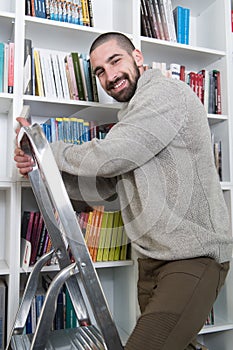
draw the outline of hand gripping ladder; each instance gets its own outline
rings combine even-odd
[[[34,159],[35,163],[32,171],[28,174],[35,197],[52,241],[53,251],[42,256],[35,265],[30,275],[8,342],[7,349],[16,350],[50,350],[54,349],[67,350],[72,349],[119,350],[123,349],[117,330],[110,313],[101,286],[86,245],[79,225],[51,150],[42,130],[38,123],[28,127],[22,127],[18,137],[21,148]],[[36,329],[34,334],[28,335],[22,334],[32,301],[37,289],[40,272],[45,263],[51,258],[52,254],[56,255],[59,264],[60,270],[53,280],[46,294]],[[50,330],[56,309],[56,301],[60,288],[65,283],[75,310],[79,324],[77,328],[54,331]],[[85,293],[96,321],[97,327],[91,323],[85,301],[84,295]],[[72,264],[67,249],[67,242],[75,260]]]

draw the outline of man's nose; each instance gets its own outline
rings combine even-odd
[[[110,82],[114,81],[117,77],[117,73],[114,69],[110,68],[108,69],[106,69],[106,77],[107,81],[111,81]]]

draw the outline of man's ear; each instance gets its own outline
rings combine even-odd
[[[135,49],[132,54],[136,63],[139,68],[143,66],[143,62],[144,62],[143,56],[141,51],[137,49]]]

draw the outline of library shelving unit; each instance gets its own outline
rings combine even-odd
[[[166,62],[168,66],[172,63],[184,64],[187,70],[218,69],[221,73],[222,115],[208,115],[209,125],[217,140],[222,140],[222,190],[232,217],[232,129],[233,107],[230,103],[230,91],[232,76],[231,26],[230,19],[231,0],[197,0],[191,2],[187,0],[172,0],[173,9],[178,5],[190,8],[191,12],[190,35],[190,44],[186,45],[140,36],[140,0],[92,0],[94,19],[94,27],[86,27],[27,16],[25,16],[25,1],[9,0],[1,0],[0,5],[0,42],[15,41],[14,94],[0,93],[0,136],[2,144],[2,153],[0,159],[0,263],[0,277],[6,281],[8,288],[7,317],[7,329],[8,335],[18,307],[20,291],[28,274],[20,268],[20,232],[22,211],[37,208],[29,183],[20,177],[13,161],[13,154],[15,138],[16,119],[25,103],[31,106],[31,115],[41,119],[60,115],[67,116],[79,112],[87,119],[96,118],[100,121],[114,121],[120,105],[113,103],[99,103],[51,99],[23,94],[24,38],[31,39],[34,47],[67,52],[75,51],[87,53],[91,43],[100,33],[108,31],[121,31],[128,35],[137,47],[143,51],[145,62],[149,64],[153,61]],[[117,326],[124,343],[132,330],[138,314],[136,291],[137,273],[136,259],[123,262],[98,263],[96,267]],[[200,339],[211,350],[231,350],[233,339],[233,277],[230,271],[227,281],[214,306],[215,322],[213,326],[204,327],[200,333]],[[48,267],[46,271],[53,273],[55,268]]]

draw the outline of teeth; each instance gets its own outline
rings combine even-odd
[[[122,80],[121,82],[115,85],[115,88],[119,88],[125,81],[126,80]]]

